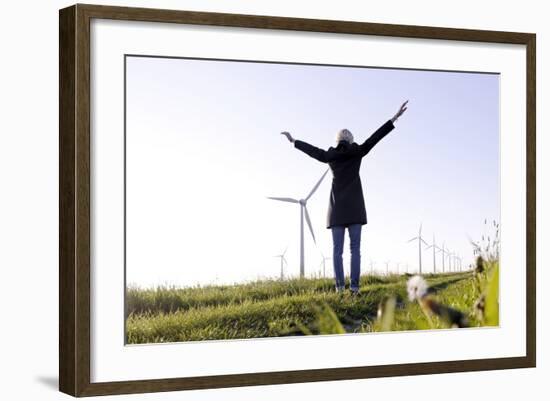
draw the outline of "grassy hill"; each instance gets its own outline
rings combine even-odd
[[[333,279],[302,279],[263,281],[239,285],[194,287],[190,288],[159,287],[152,289],[128,288],[126,296],[126,341],[130,344],[250,338],[315,334],[350,333],[395,330],[411,330],[449,327],[451,323],[445,314],[429,312],[423,303],[409,300],[407,296],[407,285],[408,275],[394,275],[384,276],[366,275],[361,277],[361,295],[354,297],[347,293],[343,295],[335,292]],[[429,286],[429,298],[437,301],[439,305],[451,308],[466,317],[469,326],[479,326],[499,323],[493,319],[488,322],[485,318],[478,302],[486,291],[490,272],[475,273],[467,272],[423,276]]]

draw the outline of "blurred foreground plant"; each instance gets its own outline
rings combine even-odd
[[[470,238],[470,242],[474,249],[473,252],[474,256],[477,256],[475,272],[481,272],[485,266],[479,264],[479,258],[487,264],[498,263],[500,254],[500,225],[493,219],[492,226],[494,230],[494,234],[492,238],[488,233],[487,235],[488,228],[487,219],[484,220],[484,233],[481,237],[481,241],[474,241]]]
[[[493,326],[499,326],[499,264],[497,263],[482,273],[476,273],[477,280],[478,284],[481,289],[481,294],[476,302],[474,306],[474,312],[477,317],[484,325]]]
[[[320,334],[344,334],[346,331],[336,314],[328,304],[324,303],[320,305],[312,305],[312,307],[315,311],[316,319],[314,324],[314,328]],[[307,335],[315,334],[307,326],[300,322],[296,322],[296,324],[301,331]]]
[[[493,220],[493,228],[495,231],[493,238],[486,234],[487,230],[487,220],[485,220],[485,233],[478,242],[469,240],[474,248],[474,255],[477,255],[476,262],[476,266],[473,272],[476,281],[477,289],[480,294],[474,305],[474,314],[484,325],[495,326],[499,326],[499,276],[500,236],[500,227],[498,223]]]
[[[377,313],[377,322],[375,326],[375,331],[391,331],[394,319],[396,305],[397,301],[395,296],[389,296],[384,299],[379,303]]]
[[[436,301],[434,296],[428,293],[428,286],[423,277],[416,275],[409,279],[407,283],[407,289],[410,301],[417,301],[430,324],[433,328],[432,316],[437,316],[450,327],[460,327],[458,328],[468,327],[468,320],[464,313],[458,310],[445,305]]]

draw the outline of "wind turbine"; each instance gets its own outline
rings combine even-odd
[[[436,250],[440,249],[436,244],[435,238],[435,234],[433,234],[433,242],[425,249],[427,250],[431,248],[433,249],[433,270],[435,274],[436,272]]]
[[[442,256],[442,272],[445,273],[445,259],[447,252],[445,249],[445,242],[443,242],[441,248],[438,247],[438,252],[441,252]]]
[[[389,273],[389,262],[391,261],[386,261],[384,262],[386,265],[386,275],[390,274]]]
[[[276,257],[280,258],[280,279],[283,280],[283,265],[285,264],[289,265],[288,264],[285,257],[286,252],[288,248],[288,246],[287,246],[282,254],[276,255],[273,256]]]
[[[374,272],[374,263],[372,259],[369,260],[370,264],[370,272],[372,276]]]
[[[453,258],[454,253],[449,250],[451,249],[447,249],[447,255],[448,259],[449,271],[453,271],[452,260],[452,256]]]
[[[426,245],[428,245],[424,239],[423,239],[421,234],[422,230],[422,225],[421,223],[419,230],[418,236],[411,239],[407,242],[411,242],[417,240],[418,240],[419,261],[419,274],[422,274],[422,250],[421,246],[423,242]]]
[[[300,277],[303,278],[305,274],[304,263],[304,215],[310,231],[313,238],[314,243],[316,243],[315,237],[306,205],[308,201],[318,188],[329,170],[328,168],[310,192],[305,199],[284,198],[280,197],[266,197],[269,199],[286,202],[295,203],[300,204]]]
[[[326,266],[326,260],[330,260],[332,258],[324,256],[325,255],[321,252],[322,257],[322,261],[320,265],[322,265],[323,277],[326,277],[326,272],[325,268]]]

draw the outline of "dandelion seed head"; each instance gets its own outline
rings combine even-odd
[[[408,280],[407,285],[407,290],[410,302],[419,299],[423,298],[427,294],[428,288],[427,282],[419,275],[415,275]]]

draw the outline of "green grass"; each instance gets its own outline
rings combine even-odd
[[[468,320],[469,326],[479,327],[484,325],[475,313],[474,306],[481,293],[476,286],[476,281],[470,272],[470,277],[453,283],[447,286],[435,287],[435,292],[438,302],[464,313]],[[448,324],[437,316],[426,316],[418,302],[409,302],[405,307],[396,309],[392,330],[398,331],[407,330],[448,328]]]
[[[408,277],[404,275],[377,276],[367,275],[361,278],[361,295],[357,297],[337,294],[333,289],[334,283],[332,279],[303,279],[263,281],[246,284],[227,286],[210,286],[189,288],[159,287],[147,289],[132,287],[127,290],[127,344],[149,343],[251,338],[295,335],[366,332],[382,330],[409,330],[447,327],[439,318],[428,319],[416,302],[410,302],[407,298],[406,284]],[[475,327],[483,325],[474,312],[474,305],[485,285],[488,277],[474,276],[472,272],[450,274],[424,275],[438,301],[464,312]],[[395,310],[390,321],[382,327],[376,318],[379,305],[389,297],[395,300]]]

